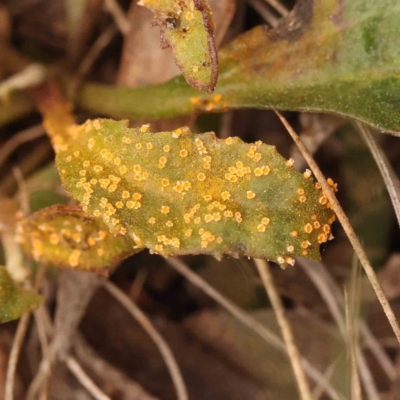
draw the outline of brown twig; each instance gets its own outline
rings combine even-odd
[[[124,35],[126,35],[130,32],[131,26],[124,12],[117,1],[115,0],[104,0],[104,4],[106,8],[112,16],[121,33]]]
[[[21,348],[26,334],[29,321],[30,320],[31,312],[26,312],[21,318],[19,322],[10,353],[9,360],[7,368],[5,390],[5,400],[14,400],[14,384],[16,369],[18,361]],[[39,288],[42,281],[45,267],[40,266],[34,281],[33,290],[37,291]]]
[[[68,368],[74,375],[78,380],[96,400],[111,400],[111,398],[106,395],[91,379],[86,373],[76,360],[72,356],[68,356],[65,361]]]
[[[43,352],[43,358],[38,370],[38,372],[30,386],[26,397],[29,400],[33,400],[40,389],[45,387],[51,370],[51,363],[55,356],[54,353],[54,340],[50,347],[47,345],[48,337],[52,337],[54,332],[50,319],[43,307],[35,312],[35,319],[39,332],[44,338],[40,340],[46,343],[46,348]],[[67,354],[64,358],[65,363],[75,377],[88,391],[96,400],[111,400],[91,379],[86,373],[75,358],[67,353]],[[71,317],[69,316],[67,323],[68,324],[72,325],[72,327],[65,335],[70,336],[76,326],[76,322],[74,319],[71,324]]]
[[[203,291],[218,304],[224,308],[240,322],[258,335],[269,344],[284,354],[286,354],[287,349],[282,341],[277,335],[248,314],[216,290],[197,274],[190,270],[188,266],[177,258],[169,258],[165,260],[169,265],[182,275],[191,283]],[[305,371],[309,377],[321,387],[332,400],[340,400],[341,397],[321,373],[317,370],[304,358],[302,358],[302,364]]]
[[[260,0],[248,0],[248,2],[254,10],[256,10],[265,21],[272,27],[276,27],[279,21],[279,18],[271,11],[270,10],[265,3]]]
[[[73,98],[82,82],[101,53],[109,44],[116,35],[118,31],[114,24],[113,24],[103,31],[90,48],[83,60],[79,65],[78,69],[75,75],[72,80],[68,89],[70,98]]]
[[[381,286],[364,250],[345,213],[332,190],[314,159],[302,142],[301,140],[287,121],[278,111],[275,111],[277,115],[283,124],[308,163],[310,168],[321,185],[323,190],[339,220],[360,261],[382,307],[397,339],[400,345],[400,328],[395,315],[385,295]]]
[[[51,145],[47,142],[43,142],[35,147],[35,151],[28,154],[21,161],[18,165],[23,175],[26,176],[36,169],[39,165],[43,164],[43,162],[51,153]],[[0,183],[0,194],[5,195],[9,194],[15,190],[16,184],[15,178],[12,174],[8,174]]]
[[[181,372],[174,356],[168,344],[155,328],[147,317],[126,294],[113,284],[107,280],[103,280],[103,285],[110,294],[117,299],[138,322],[151,338],[158,348],[163,357],[172,379],[177,393],[178,400],[188,400],[188,396],[187,391]]]
[[[39,340],[42,352],[42,358],[47,359],[50,357],[50,350],[48,338],[46,330],[45,323],[43,320],[43,312],[39,312],[44,308],[43,304],[40,309],[39,309],[34,312],[34,317],[38,333]],[[42,393],[47,391],[48,384],[48,380],[47,378],[42,386]]]
[[[124,389],[121,395],[124,400],[159,400],[145,391],[138,383],[133,381],[120,370],[107,362],[96,353],[79,333],[74,340],[74,349],[79,360],[97,376],[107,387],[111,387],[120,392],[122,387]],[[110,389],[111,394],[113,389]]]
[[[332,377],[338,365],[338,362],[337,357],[328,367],[324,374],[325,378],[328,380]],[[313,400],[319,400],[323,394],[324,390],[320,385],[316,385],[313,390],[312,396],[313,395]]]
[[[282,16],[286,16],[289,12],[289,10],[278,0],[263,0],[266,2],[272,7]]]
[[[6,142],[1,146],[0,151],[0,167],[4,163],[7,158],[22,144],[29,142],[38,138],[45,135],[44,129],[42,125],[38,125],[31,127],[19,132],[13,136]]]
[[[357,363],[358,358],[356,354],[356,350],[357,346],[356,341],[356,334],[354,330],[354,324],[353,320],[354,316],[351,310],[350,300],[346,289],[345,291],[345,308],[347,340],[347,348],[350,353],[351,375],[351,400],[362,400],[361,393],[361,386],[358,372]]]
[[[323,264],[313,261],[299,258],[296,261],[314,284],[323,299],[327,305],[330,312],[342,335],[344,337],[345,329],[341,307],[343,307],[344,303],[343,297],[338,286],[327,271]],[[392,382],[398,375],[396,369],[393,365],[389,357],[385,352],[364,321],[360,321],[360,329],[366,345],[374,356],[387,376]]]
[[[15,374],[20,352],[26,333],[31,314],[32,313],[28,312],[23,315],[19,321],[17,329],[12,346],[7,367],[6,379],[5,386],[5,400],[14,400],[14,386]]]
[[[320,148],[345,122],[345,120],[336,116],[327,114],[301,113],[300,116],[300,122],[302,127],[302,131],[300,135],[301,139],[311,154],[315,154]],[[294,143],[291,149],[290,157],[294,159],[294,167],[299,170],[306,168],[307,164],[301,153]]]

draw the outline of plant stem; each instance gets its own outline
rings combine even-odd
[[[355,124],[364,140],[368,146],[375,161],[380,171],[390,197],[397,219],[399,225],[400,227],[400,199],[399,201],[400,185],[399,180],[396,175],[386,156],[379,147],[368,128],[360,122],[356,122]]]
[[[68,368],[74,375],[79,381],[96,400],[111,400],[111,398],[104,394],[86,373],[77,361],[73,357],[69,356],[66,359],[66,364]]]
[[[189,100],[191,96],[198,96],[199,92],[192,88],[180,77],[163,84],[134,89],[87,83],[82,86],[75,99],[76,105],[96,113],[108,115],[114,118],[121,118],[136,119],[140,118],[149,119],[153,119],[170,118],[189,114],[196,110]]]
[[[277,115],[283,124],[308,163],[311,169],[321,186],[340,222],[353,247],[353,248],[359,259],[382,307],[397,339],[400,345],[400,328],[395,315],[388,301],[378,280],[374,270],[368,259],[366,254],[344,211],[331,188],[327,182],[323,174],[312,156],[304,145],[299,137],[284,117],[277,111],[275,111]]]
[[[286,317],[284,307],[282,301],[277,292],[270,269],[269,263],[261,259],[253,259],[257,268],[277,319],[287,350],[288,355],[291,363],[298,387],[299,392],[302,400],[312,400],[312,397],[308,382],[303,369],[300,356],[289,321]]]
[[[176,360],[168,344],[156,329],[148,318],[128,296],[116,286],[107,280],[103,280],[103,284],[107,291],[118,300],[143,328],[147,333],[156,345],[164,359],[164,360],[169,371],[177,393],[178,400],[188,400],[188,393],[180,370]]]
[[[12,346],[10,354],[7,368],[5,388],[5,400],[14,400],[14,388],[15,374],[20,352],[26,333],[31,314],[31,312],[28,312],[23,315],[19,321],[17,329]]]
[[[203,291],[218,304],[225,309],[234,317],[245,326],[258,335],[268,344],[286,355],[287,349],[284,344],[278,336],[250,315],[224,296],[193,271],[184,263],[178,259],[173,257],[165,259],[167,263],[178,272],[184,276],[189,282]],[[318,387],[328,395],[330,399],[335,400],[342,399],[331,385],[328,380],[303,357],[301,359],[303,367],[310,379],[317,383]]]

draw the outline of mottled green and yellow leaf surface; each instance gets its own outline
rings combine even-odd
[[[171,46],[177,65],[182,71],[183,75],[188,83],[197,89],[208,92],[212,92],[216,84],[218,73],[218,62],[216,49],[214,41],[214,29],[211,11],[205,0],[141,0],[138,4],[147,7],[153,11],[156,20],[156,24],[159,25],[161,34],[161,43],[163,47]]]
[[[42,297],[34,291],[24,289],[15,283],[10,276],[5,267],[0,266],[0,323],[4,323],[13,320],[17,319],[24,313],[37,308],[42,301]]]
[[[327,241],[330,235],[330,227],[334,217],[327,200],[308,170],[303,175],[292,168],[292,160],[288,161],[278,154],[275,148],[261,143],[247,144],[237,138],[217,139],[213,132],[195,135],[186,127],[171,132],[151,133],[147,124],[136,130],[128,128],[126,121],[92,120],[77,128],[77,139],[57,154],[57,162],[62,182],[67,191],[83,205],[83,210],[90,216],[101,218],[113,234],[128,235],[134,240],[136,248],[148,247],[152,252],[167,256],[187,254],[211,254],[218,258],[225,254],[266,258],[284,265],[294,263],[294,256],[304,256],[319,259],[319,245]]]
[[[197,92],[186,85],[182,79],[175,79],[165,84],[135,89],[118,88],[86,84],[76,99],[79,105],[117,118],[167,118],[194,112],[223,111],[229,108],[275,108],[285,110],[328,112],[356,118],[380,129],[400,132],[400,38],[398,24],[400,12],[400,2],[391,0],[299,0],[292,12],[273,29],[259,26],[241,35],[219,52],[220,71],[214,97]]]
[[[80,207],[68,206],[51,206],[33,214],[20,222],[18,233],[18,238],[26,253],[36,261],[43,264],[60,267],[71,268],[88,271],[95,271],[110,270],[126,257],[136,252],[133,241],[127,236],[114,237],[100,218],[88,218],[82,211]]]

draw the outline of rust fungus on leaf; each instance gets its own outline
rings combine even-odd
[[[80,207],[70,206],[51,206],[33,214],[20,222],[18,232],[18,240],[28,255],[38,262],[48,265],[89,271],[102,272],[112,269],[121,261],[128,256],[139,250],[134,248],[134,242],[126,235],[126,229],[121,225],[117,236],[112,235],[102,220],[98,218],[91,218],[85,215]]]
[[[235,257],[246,256],[270,259],[283,265],[292,264],[293,256],[304,255],[319,260],[319,244],[328,240],[334,216],[329,203],[320,200],[323,195],[312,179],[293,169],[292,164],[279,155],[274,147],[262,143],[246,144],[238,138],[217,139],[214,133],[194,134],[187,127],[171,132],[152,133],[147,130],[128,128],[126,121],[94,120],[77,127],[77,139],[57,153],[57,163],[63,184],[69,193],[81,203],[86,214],[101,219],[114,235],[125,234],[133,241],[132,245],[139,249],[146,247],[152,252],[167,256],[189,254],[211,254],[220,259],[224,253]],[[299,200],[299,195],[305,197],[306,201]]]
[[[171,46],[177,64],[189,84],[198,89],[207,92],[212,93],[217,82],[218,70],[218,61],[214,38],[214,26],[212,20],[212,12],[205,0],[142,0],[137,4],[147,7],[152,10],[155,16],[156,24],[160,27],[161,37],[161,43],[163,47]]]

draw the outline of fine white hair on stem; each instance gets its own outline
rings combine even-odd
[[[104,393],[92,380],[86,373],[77,361],[73,357],[69,356],[66,359],[66,364],[68,368],[78,380],[87,391],[97,400],[111,400],[111,398]]]
[[[167,258],[166,261],[169,265],[186,278],[190,283],[199,288],[218,304],[225,309],[240,322],[262,338],[267,343],[284,354],[286,354],[287,350],[283,342],[278,336],[247,313],[224,296],[193,271],[183,262],[176,258]],[[332,386],[322,373],[316,369],[302,356],[301,360],[304,370],[311,379],[328,395],[330,399],[335,400],[343,399]]]
[[[163,357],[170,374],[176,390],[178,400],[188,400],[188,393],[180,370],[176,360],[168,344],[155,328],[149,319],[127,295],[116,286],[107,280],[103,280],[103,285],[108,292],[119,301],[143,328],[151,338],[159,350]]]
[[[262,259],[254,259],[254,261],[264,286],[272,306],[286,346],[288,355],[290,360],[298,387],[299,392],[302,400],[312,400],[312,397],[308,382],[304,372],[299,353],[292,330],[290,323],[286,317],[284,307],[281,299],[276,289],[270,268],[269,263]]]
[[[363,124],[359,122],[354,123],[369,148],[374,159],[381,173],[382,177],[384,181],[390,197],[397,219],[399,225],[400,227],[400,202],[399,198],[400,190],[400,183],[387,158],[385,154],[381,150],[372,135],[368,128]]]
[[[400,345],[400,328],[395,315],[378,280],[375,272],[356,234],[349,221],[347,216],[342,208],[335,195],[313,157],[304,145],[299,137],[284,117],[279,112],[275,110],[275,112],[283,124],[308,163],[311,170],[321,185],[323,190],[339,220],[369,280],[388,320],[397,339]]]

